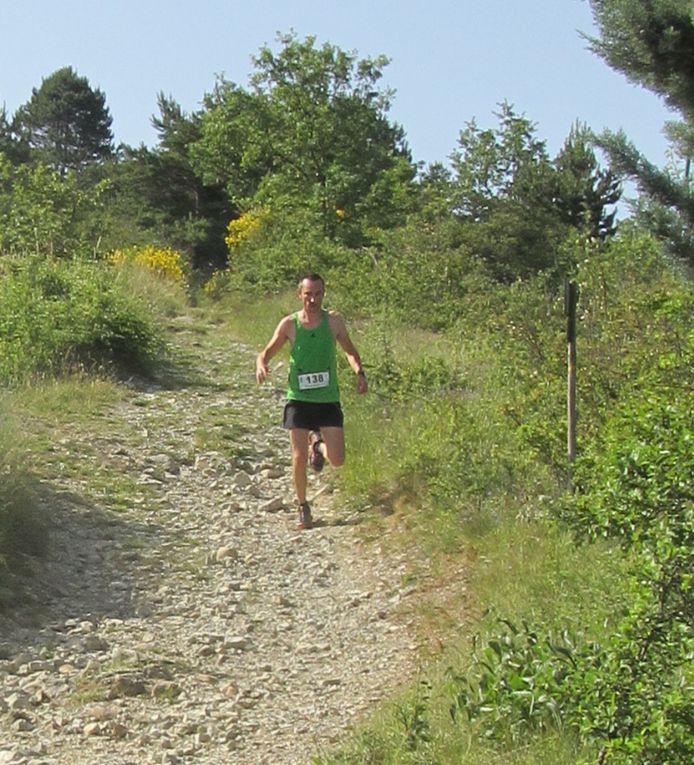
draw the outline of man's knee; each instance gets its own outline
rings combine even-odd
[[[337,468],[343,466],[345,462],[345,453],[344,448],[331,449],[326,445],[325,451],[325,455],[327,459],[331,466]]]
[[[343,466],[345,462],[345,458],[344,454],[336,456],[330,458],[329,456],[328,460],[331,466],[335,468],[338,468]]]

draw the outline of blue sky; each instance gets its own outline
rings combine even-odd
[[[653,162],[664,164],[666,144],[661,132],[664,120],[676,118],[656,96],[630,84],[591,52],[578,32],[594,33],[588,0],[351,0],[341,3],[312,0],[168,0],[59,0],[35,0],[29,4],[0,0],[0,101],[11,114],[31,97],[31,90],[56,69],[69,65],[105,93],[117,142],[153,145],[156,137],[150,123],[158,91],[174,97],[188,113],[197,109],[204,94],[213,88],[217,74],[245,87],[252,69],[251,57],[265,44],[275,46],[276,33],[294,31],[301,38],[315,34],[318,44],[329,42],[360,57],[387,55],[391,60],[382,82],[396,91],[390,118],[403,126],[415,161],[445,162],[456,146],[459,132],[473,117],[481,127],[493,127],[498,104],[505,99],[534,123],[552,156],[558,151],[576,119],[595,129],[622,129]]]

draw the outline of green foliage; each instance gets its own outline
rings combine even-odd
[[[357,263],[359,255],[341,244],[329,241],[320,233],[315,215],[310,211],[287,199],[273,206],[254,209],[230,223],[228,229],[229,267],[215,276],[207,291],[210,296],[227,292],[239,294],[280,293],[296,285],[301,274],[308,270],[319,271],[329,282],[333,282],[333,270],[340,274],[347,263]]]
[[[669,365],[672,384],[684,386],[687,378],[686,348],[690,342],[690,328],[694,319],[694,291],[663,254],[652,236],[624,227],[620,236],[605,248],[591,249],[581,261],[577,273],[580,288],[578,341],[580,408],[582,412],[581,436],[587,444],[596,438],[620,400],[625,400],[636,390],[643,389],[662,364]]]
[[[98,264],[25,258],[17,260],[5,259],[0,287],[0,377],[6,381],[16,382],[32,376],[57,374],[78,366],[107,366],[123,372],[150,373],[163,350],[161,335],[153,317],[136,297],[122,289],[110,270]]]
[[[136,149],[126,148],[121,160],[109,170],[112,181],[109,210],[112,217],[111,228],[116,228],[113,247],[121,247],[127,243],[138,243],[137,237],[127,231],[128,225],[147,231],[147,241],[157,240],[189,253],[195,268],[223,267],[227,259],[223,241],[223,227],[236,210],[228,201],[223,187],[218,183],[205,183],[194,169],[189,156],[191,148],[201,135],[199,114],[187,115],[173,99],[158,94],[159,116],[152,119],[159,136],[159,144],[153,150],[142,146]]]
[[[630,80],[664,98],[668,105],[681,115],[681,121],[667,124],[667,133],[684,170],[659,169],[646,159],[623,133],[605,132],[599,139],[600,146],[606,150],[619,172],[635,180],[642,194],[637,206],[638,218],[664,241],[673,252],[690,263],[694,263],[694,208],[689,168],[694,149],[694,70],[691,53],[694,42],[694,18],[689,0],[662,0],[646,3],[635,0],[590,0],[599,36],[590,40],[593,50],[613,68],[623,73]]]
[[[255,70],[250,79],[250,93],[222,79],[205,101],[205,110],[201,116],[201,137],[190,149],[197,172],[209,183],[224,183],[232,202],[242,210],[261,203],[276,208],[291,203],[295,211],[305,208],[323,238],[360,244],[375,221],[381,227],[400,221],[409,203],[407,191],[415,174],[399,127],[391,125],[386,117],[391,95],[377,87],[388,59],[361,59],[329,44],[317,47],[312,36],[301,42],[292,34],[278,37],[282,46],[278,54],[264,46],[254,60]]]
[[[694,39],[694,21],[689,0],[661,0],[645,3],[634,0],[591,0],[594,19],[600,32],[600,38],[591,40],[593,48],[612,67],[623,73],[631,80],[663,96],[672,107],[690,115],[694,102],[694,67],[690,56]]]
[[[4,104],[0,109],[0,155],[3,155],[13,163],[17,163],[25,159],[25,148],[21,146],[16,136],[14,135],[9,117],[6,108]]]
[[[509,104],[503,102],[498,118],[499,124],[496,129],[481,129],[473,119],[459,136],[459,148],[452,156],[454,175],[450,184],[452,195],[452,212],[461,223],[460,237],[472,253],[483,260],[498,279],[509,280],[549,269],[562,276],[572,266],[556,258],[560,243],[572,227],[594,236],[612,234],[614,213],[606,210],[620,198],[618,183],[610,172],[601,170],[590,147],[587,130],[574,127],[563,148],[554,162],[550,160],[544,142],[536,137],[536,128],[527,118],[517,115]]]
[[[635,220],[663,242],[671,253],[690,265],[694,262],[694,206],[692,198],[692,188],[688,168],[692,151],[692,142],[675,152],[684,163],[684,167],[659,168],[644,156],[622,131],[615,133],[605,130],[595,141],[610,157],[613,166],[620,175],[633,179],[639,188],[641,195],[632,206]]]
[[[487,628],[491,634],[484,638],[476,634],[472,665],[465,676],[454,675],[454,694],[450,712],[455,722],[464,714],[468,721],[480,723],[482,733],[486,738],[521,740],[542,731],[563,726],[564,706],[566,702],[565,678],[575,671],[580,650],[574,638],[565,629],[556,636],[532,628],[524,621],[520,626],[501,618],[496,629]],[[484,639],[484,647],[478,646]]]
[[[491,734],[496,755],[558,731],[569,742],[579,735],[583,750],[602,749],[616,762],[687,762],[691,757],[691,674],[685,667],[693,649],[690,571],[694,570],[691,499],[693,404],[691,393],[692,291],[650,237],[627,226],[619,237],[605,244],[578,236],[565,242],[580,285],[578,344],[581,441],[585,455],[574,476],[579,491],[562,517],[594,538],[607,538],[628,547],[626,564],[615,549],[593,558],[611,590],[596,597],[607,603],[600,620],[587,603],[601,587],[588,581],[576,604],[563,595],[585,577],[582,567],[595,551],[559,552],[570,570],[539,593],[539,580],[552,581],[560,566],[548,557],[536,574],[528,570],[529,558],[514,550],[533,541],[513,523],[542,522],[542,510],[561,489],[565,479],[565,320],[560,285],[547,277],[466,292],[449,347],[460,350],[439,360],[430,352],[418,361],[404,361],[385,335],[381,338],[370,375],[374,391],[394,403],[412,380],[413,401],[387,406],[379,420],[398,433],[392,438],[380,428],[377,446],[359,445],[393,472],[395,485],[419,507],[426,506],[429,522],[416,522],[417,533],[433,539],[445,516],[462,522],[467,533],[500,540],[483,544],[485,568],[496,573],[494,597],[510,587],[510,577],[530,580],[526,589],[512,590],[540,621],[531,629],[522,607],[499,634],[489,629],[486,644],[455,687],[456,724]],[[584,631],[587,619],[592,631],[583,638],[570,637],[577,627]],[[380,452],[390,446],[400,455],[396,461]],[[555,479],[539,468],[543,462],[555,472]],[[415,380],[426,380],[418,391]]]
[[[112,121],[102,92],[91,88],[87,79],[78,76],[70,66],[59,69],[43,80],[40,88],[33,88],[31,100],[18,110],[13,120],[13,129],[28,146],[33,158],[49,166],[62,176],[70,170],[79,171],[92,164],[101,162],[113,153]]]
[[[694,755],[694,741],[691,735],[694,712],[694,679],[688,669],[694,650],[694,593],[692,573],[694,569],[694,441],[694,396],[689,382],[694,352],[691,332],[685,349],[669,348],[654,368],[646,370],[639,380],[640,389],[619,409],[600,440],[585,455],[576,469],[577,494],[567,503],[561,518],[580,536],[590,538],[613,537],[625,548],[631,559],[631,590],[626,614],[600,657],[585,664],[573,684],[578,703],[575,714],[584,734],[599,741],[612,762],[689,763]]]
[[[615,220],[616,210],[607,211],[608,207],[616,204],[621,199],[621,188],[619,179],[611,169],[603,169],[599,167],[592,145],[593,137],[587,126],[576,123],[572,129],[564,145],[554,161],[554,165],[557,170],[555,204],[563,221],[590,237],[601,238],[614,235],[616,231]]]
[[[97,250],[99,241],[99,220],[104,184],[98,184],[87,191],[81,188],[75,175],[71,174],[63,178],[43,164],[13,166],[0,154],[0,253],[18,255],[29,253],[62,257],[90,256]]]
[[[694,568],[694,496],[691,483],[694,467],[692,443],[694,401],[691,393],[670,385],[660,401],[648,394],[640,403],[627,406],[608,431],[605,440],[577,470],[579,491],[567,504],[563,518],[581,535],[616,538],[631,554],[631,588],[624,602],[624,616],[602,647],[585,643],[579,646],[565,634],[558,643],[547,629],[539,632],[505,622],[507,629],[489,639],[466,676],[459,676],[452,711],[454,718],[464,711],[469,720],[480,720],[486,735],[498,739],[524,737],[529,730],[567,725],[598,745],[606,762],[688,763],[694,752],[691,723],[694,718],[694,684],[687,668],[694,650],[692,580]]]

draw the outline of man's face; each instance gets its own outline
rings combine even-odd
[[[308,313],[316,313],[321,310],[324,293],[324,286],[322,281],[318,280],[314,281],[305,279],[301,282],[299,291],[304,309]]]

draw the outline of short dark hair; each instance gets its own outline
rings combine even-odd
[[[306,271],[300,278],[298,284],[300,288],[303,280],[314,281],[320,281],[325,288],[325,281],[321,275],[316,272],[312,271]]]

